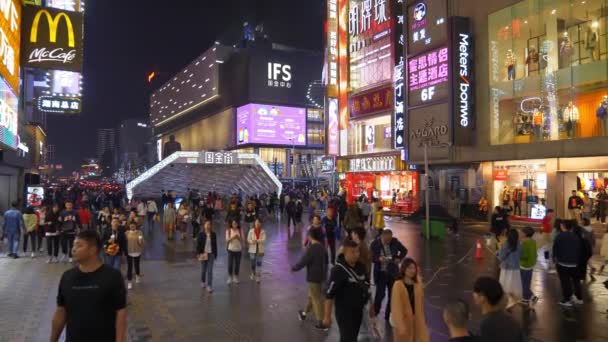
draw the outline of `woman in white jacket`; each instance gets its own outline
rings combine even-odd
[[[255,281],[259,283],[260,281],[262,263],[264,255],[265,249],[266,233],[262,227],[260,219],[256,219],[255,223],[253,228],[249,230],[248,237],[247,239],[249,247],[248,251],[250,256],[251,268],[251,272],[250,279]]]

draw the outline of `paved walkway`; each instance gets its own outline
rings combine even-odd
[[[262,284],[255,284],[248,279],[249,262],[244,258],[241,268],[241,284],[229,287],[226,283],[226,253],[221,247],[214,273],[215,291],[211,296],[199,288],[200,269],[193,256],[192,240],[166,242],[158,226],[145,253],[142,266],[143,282],[129,292],[129,333],[131,341],[224,341],[228,342],[287,341],[293,342],[324,341],[337,341],[337,330],[335,326],[328,334],[319,333],[312,328],[312,322],[298,322],[296,312],[304,303],[306,291],[305,272],[291,273],[289,269],[302,253],[302,233],[289,230],[274,218],[265,223],[269,238],[264,263]],[[425,282],[429,283],[426,289],[426,314],[433,342],[447,342],[447,330],[441,319],[441,309],[449,298],[463,298],[471,301],[471,288],[476,277],[481,274],[498,275],[496,259],[486,250],[482,260],[473,259],[473,248],[479,233],[464,232],[460,239],[449,237],[442,241],[424,241],[419,236],[419,227],[400,220],[387,218],[387,223],[409,250],[411,256],[420,261]],[[11,260],[3,256],[0,260],[0,342],[47,341],[59,277],[69,267],[64,264],[46,265],[43,258]],[[559,342],[586,341],[608,341],[608,319],[605,314],[608,307],[608,292],[601,284],[607,277],[598,277],[598,281],[586,286],[586,305],[580,308],[562,311],[557,304],[559,297],[559,286],[556,275],[547,275],[541,265],[534,274],[534,291],[542,297],[533,313],[516,307],[512,314],[524,324],[533,341]],[[359,341],[372,341],[364,325]],[[219,247],[224,245],[223,228],[219,230]],[[479,318],[479,313],[475,308],[472,327]]]

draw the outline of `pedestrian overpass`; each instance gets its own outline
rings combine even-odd
[[[189,189],[199,189],[203,195],[207,192],[214,191],[223,196],[235,193],[240,190],[247,195],[259,194],[273,192],[282,193],[282,184],[259,155],[252,153],[241,153],[225,151],[221,152],[212,152],[204,151],[198,152],[180,151],[172,154],[155,165],[127,184],[126,188],[127,198],[159,198],[162,190],[175,191],[178,196],[186,196]]]

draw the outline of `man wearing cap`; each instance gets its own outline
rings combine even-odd
[[[385,311],[385,319],[389,321],[390,315],[390,306],[392,286],[399,272],[399,264],[406,256],[408,251],[399,240],[393,237],[393,232],[389,229],[384,229],[378,238],[373,241],[370,248],[372,253],[374,280],[376,287],[376,291],[374,299],[374,316],[378,315],[387,290],[388,290],[388,299]]]

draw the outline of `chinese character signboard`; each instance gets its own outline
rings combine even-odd
[[[409,88],[408,99],[409,107],[413,107],[429,103],[447,100],[449,95],[449,52],[447,47],[442,47],[408,59],[408,90]]]
[[[328,0],[327,27],[327,57],[327,93],[329,97],[337,97],[338,93],[338,0]]]
[[[20,46],[20,28],[22,8],[19,0],[1,0],[0,5],[0,76],[5,80],[16,95],[19,94]]]
[[[350,111],[353,118],[386,111],[393,111],[393,88],[389,86],[366,93],[350,97]]]
[[[472,31],[469,18],[459,17],[451,17],[452,53],[452,110],[454,121],[453,126],[454,140],[454,144],[459,145],[470,145],[473,139],[475,126],[474,97],[473,55],[474,56]]]
[[[38,99],[38,108],[40,111],[57,113],[74,114],[81,112],[81,100],[77,98],[58,96],[40,96]]]
[[[23,29],[22,50],[22,65],[28,67],[75,71],[82,72],[83,14],[75,12],[35,6],[24,6],[22,25]]]
[[[238,164],[238,153],[232,152],[203,152],[203,159],[198,162],[204,164],[227,165],[234,164]]]
[[[359,172],[382,171],[395,171],[396,169],[397,158],[393,156],[392,157],[362,158],[353,159],[349,160],[349,172]]]
[[[435,47],[446,42],[448,38],[447,27],[447,0],[420,0],[411,4],[407,10],[407,25],[408,29],[407,46],[407,52],[409,56],[416,55]]]
[[[354,92],[370,88],[374,86],[392,79],[393,60],[392,56],[393,36],[391,32],[392,21],[390,0],[351,0],[348,15],[349,46],[350,60],[350,87]]]
[[[393,81],[394,83],[394,118],[395,132],[394,147],[397,149],[401,149],[406,147],[406,139],[405,134],[406,130],[405,109],[404,103],[405,99],[405,77],[404,54],[405,43],[404,30],[405,21],[403,8],[404,4],[404,0],[395,0],[395,11],[396,21],[394,30],[395,34],[395,60]]]

